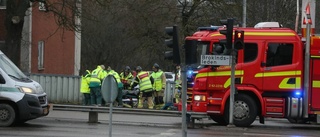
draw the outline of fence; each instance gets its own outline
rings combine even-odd
[[[42,74],[29,74],[30,78],[36,81],[41,85],[48,96],[48,100],[50,103],[54,103],[75,104],[81,104],[81,101],[82,95],[80,92],[80,87],[81,77],[79,76],[70,76],[62,75]]]
[[[80,93],[80,89],[81,77],[79,76],[54,75],[52,75],[54,74],[29,74],[29,77],[39,83],[47,94],[49,103],[70,104],[81,104],[82,98],[82,94]],[[166,87],[164,99],[166,100],[166,103],[173,103],[173,96],[175,83],[171,81],[167,81],[167,87]]]

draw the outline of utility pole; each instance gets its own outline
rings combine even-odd
[[[242,27],[245,28],[246,26],[246,21],[247,15],[246,14],[247,10],[246,12],[247,2],[247,0],[243,0],[243,20]]]

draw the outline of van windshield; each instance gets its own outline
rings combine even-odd
[[[1,67],[4,72],[5,72],[11,77],[18,80],[25,80],[29,78],[23,73],[21,71],[8,57],[3,54],[0,54],[0,69]]]

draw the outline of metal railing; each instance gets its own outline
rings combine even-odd
[[[126,108],[121,108],[113,107],[113,113],[126,114],[146,115],[165,116],[176,117],[174,116],[179,117],[181,116],[181,111],[171,110],[163,110],[145,109]],[[72,111],[89,112],[108,113],[109,113],[109,107],[101,107],[91,106],[73,105],[56,104],[52,104],[53,110],[68,111]],[[187,113],[193,116],[191,117],[205,117],[208,115],[205,113],[193,112],[189,112]]]

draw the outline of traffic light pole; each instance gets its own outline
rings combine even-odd
[[[228,127],[231,127],[235,126],[233,124],[233,116],[234,106],[234,102],[235,86],[235,64],[236,66],[235,51],[234,44],[232,44],[232,48],[231,55],[232,56],[231,61],[231,77],[230,94],[230,101],[229,105],[230,103],[229,110],[229,123]]]
[[[187,66],[183,65],[181,67],[181,72],[182,88],[182,92],[181,90],[182,94],[181,96],[182,104],[182,137],[187,137],[187,110],[186,105],[187,107],[187,103],[186,100],[187,102],[186,96],[187,98],[187,83],[186,79],[187,81],[186,72],[186,67]],[[190,122],[189,120],[188,122]]]

